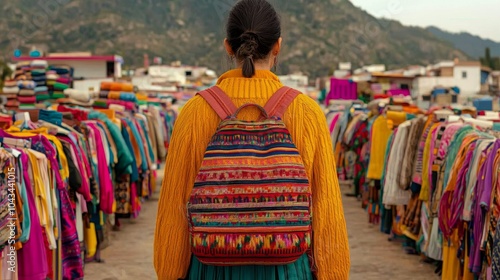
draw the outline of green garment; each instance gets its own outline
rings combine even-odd
[[[192,257],[188,278],[186,279],[191,280],[256,280],[254,279],[263,280],[312,280],[313,276],[310,267],[308,256],[304,254],[300,259],[293,263],[288,265],[268,266],[249,265],[247,266],[211,266],[202,264],[196,257]]]
[[[36,97],[36,101],[38,102],[47,100],[51,99],[51,96],[48,94],[41,94],[34,96]]]
[[[118,177],[123,174],[132,174],[132,166],[133,160],[131,152],[128,148],[119,128],[104,114],[100,112],[95,111],[91,111],[88,115],[88,119],[97,119],[103,121],[107,127],[116,145],[116,149],[118,154],[118,161],[115,166],[115,170]]]

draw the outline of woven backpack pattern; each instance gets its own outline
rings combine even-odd
[[[309,249],[311,244],[311,197],[309,183],[303,162],[289,132],[280,118],[268,117],[260,121],[252,122],[237,120],[235,115],[222,121],[217,131],[209,143],[188,204],[188,211],[191,239],[192,253],[203,263],[213,265],[244,265],[249,264],[272,265],[287,264],[295,261]]]

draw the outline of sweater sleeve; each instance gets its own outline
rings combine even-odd
[[[315,119],[310,121],[317,123],[316,135],[317,145],[314,152],[312,176],[313,214],[313,248],[315,264],[317,268],[317,276],[319,280],[328,280],[332,279],[345,280],[349,278],[350,262],[349,248],[346,224],[344,214],[340,190],[335,163],[333,149],[326,123],[326,118],[320,108],[316,105],[313,109],[313,115]]]
[[[158,279],[171,280],[176,280],[180,278],[184,278],[189,268],[191,252],[190,254],[188,225],[187,221],[186,198],[190,191],[194,182],[195,166],[195,156],[193,139],[193,127],[192,120],[196,117],[193,102],[188,102],[185,106],[176,123],[173,132],[170,145],[167,156],[163,182],[159,200],[154,243],[154,264]]]

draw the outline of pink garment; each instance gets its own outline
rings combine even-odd
[[[118,100],[107,99],[107,102],[108,108],[110,104],[115,104],[124,106],[127,110],[135,110],[136,108],[135,103],[133,102]]]
[[[105,150],[109,147],[104,147],[100,132],[98,127],[95,123],[87,122],[87,127],[91,130],[96,143],[97,162],[98,168],[98,173],[100,189],[100,209],[106,214],[112,214],[113,212],[114,195],[113,186],[111,178],[110,172],[106,158],[106,154]]]
[[[59,77],[61,78],[57,78],[56,82],[64,84],[69,84],[67,85],[71,84],[71,79],[67,78]]]
[[[391,89],[387,91],[387,94],[393,96],[411,96],[410,90],[408,89]]]
[[[18,280],[45,280],[48,275],[46,253],[44,246],[44,240],[42,228],[36,207],[33,191],[31,187],[31,182],[29,178],[29,174],[27,172],[23,172],[23,177],[26,187],[31,220],[30,235],[28,240],[24,243],[22,248],[18,252]],[[22,166],[29,166],[27,155],[23,153],[21,157]]]
[[[332,78],[330,85],[330,91],[327,96],[325,101],[328,105],[330,100],[354,100],[358,99],[357,92],[357,83],[350,80]]]
[[[337,113],[333,118],[331,123],[330,126],[330,133],[332,133],[335,128],[336,124],[337,123],[340,116],[340,113]]]
[[[448,147],[452,139],[455,134],[463,125],[458,123],[456,124],[449,124],[444,132],[440,142],[440,147],[439,145],[438,151],[437,158],[441,160],[445,159],[447,153]]]
[[[60,139],[65,141],[70,144],[71,148],[71,153],[74,158],[75,158],[75,162],[82,177],[82,185],[79,191],[78,192],[83,195],[83,196],[87,202],[88,201],[92,200],[91,194],[90,191],[90,185],[88,176],[86,176],[85,172],[81,172],[84,170],[82,160],[78,160],[78,157],[75,155],[80,155],[77,151],[78,148],[70,138],[66,136],[59,136]]]
[[[138,196],[137,195],[137,187],[136,182],[132,182],[131,184],[131,188],[130,190],[131,194],[130,198],[131,202],[131,214],[133,218],[137,218],[141,209],[141,205],[140,205]]]

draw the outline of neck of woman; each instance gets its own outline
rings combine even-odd
[[[270,71],[273,66],[273,62],[272,64],[270,60],[260,60],[254,62],[255,68],[255,70],[265,70]],[[237,68],[239,68],[241,69],[243,64],[240,62],[237,63]]]

